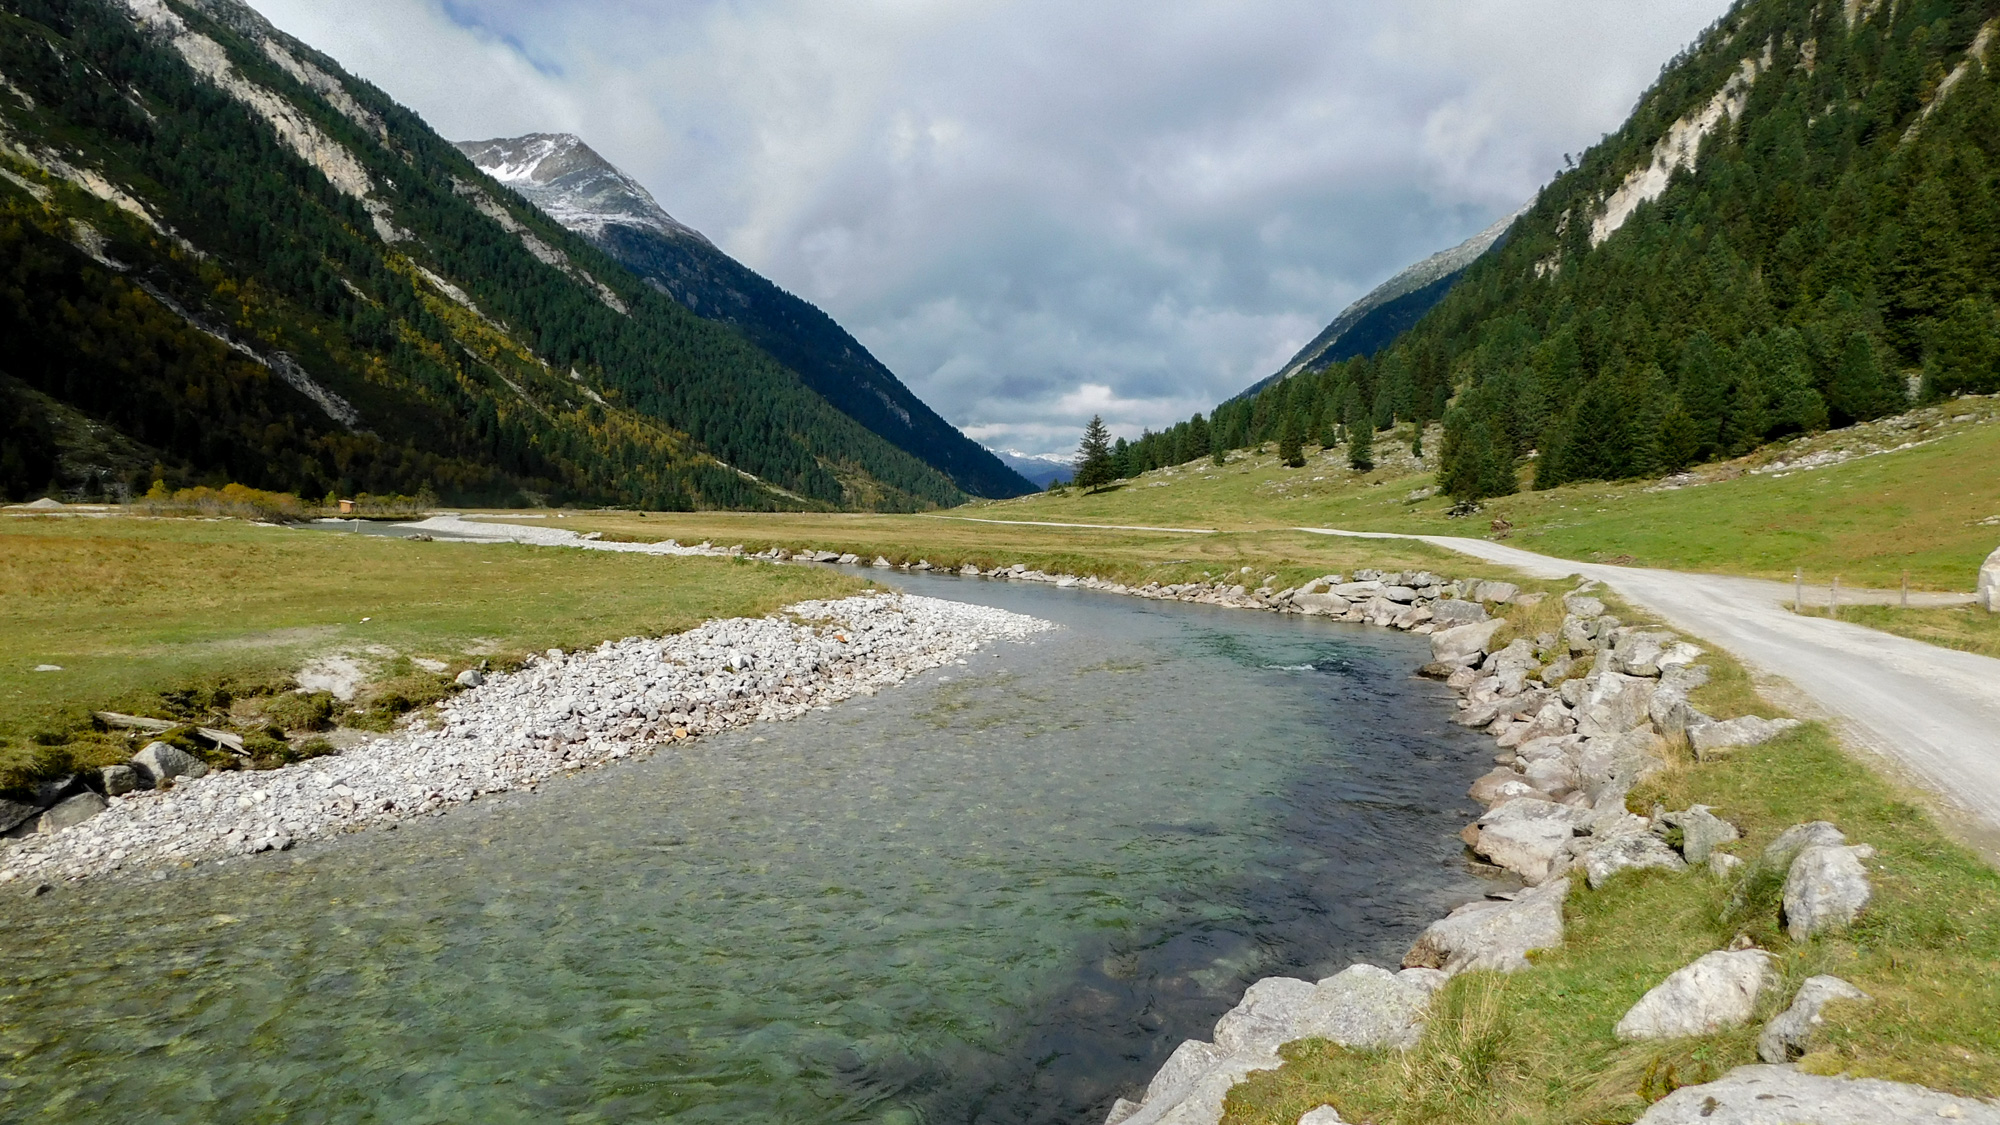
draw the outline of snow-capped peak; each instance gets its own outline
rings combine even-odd
[[[485,173],[523,195],[564,227],[591,238],[601,238],[608,226],[625,226],[651,230],[667,236],[706,240],[701,234],[670,216],[645,187],[612,165],[573,134],[532,134],[521,137],[456,144]]]

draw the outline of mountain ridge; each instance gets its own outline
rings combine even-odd
[[[736,261],[699,232],[668,215],[647,189],[572,134],[542,133],[456,144],[484,172],[611,256],[658,290],[706,319],[729,324],[800,375],[805,384],[866,428],[948,476],[957,487],[973,495],[1001,499],[1033,491],[1033,485],[944,420],[826,313]]]

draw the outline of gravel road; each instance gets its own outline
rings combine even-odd
[[[1906,778],[1935,794],[1963,831],[1990,854],[2000,853],[2000,660],[1941,648],[1843,622],[1794,615],[1784,606],[1792,591],[1788,584],[1733,577],[1602,565],[1559,559],[1484,540],[1438,536],[1404,536],[1301,527],[1312,533],[1372,538],[1412,538],[1544,577],[1582,576],[1598,580],[1683,631],[1724,647],[1760,674],[1785,680],[1850,740],[1898,764]]]

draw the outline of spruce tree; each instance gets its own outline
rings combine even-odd
[[[1349,437],[1348,458],[1351,469],[1361,472],[1371,472],[1375,466],[1372,453],[1373,437],[1373,425],[1368,419],[1362,418],[1349,425]]]
[[[1210,426],[1200,413],[1195,413],[1187,424],[1186,436],[1182,450],[1182,455],[1185,460],[1192,461],[1209,455],[1212,451]]]
[[[1881,363],[1874,341],[1866,332],[1856,331],[1848,336],[1827,396],[1836,423],[1843,424],[1869,420],[1896,412],[1905,401],[1899,377]]]
[[[1278,449],[1278,455],[1282,464],[1291,468],[1299,468],[1306,465],[1300,429],[1296,415],[1287,414],[1281,426]]]
[[[1086,427],[1079,449],[1073,482],[1077,487],[1087,490],[1095,490],[1115,481],[1110,446],[1110,436],[1100,416],[1094,415]]]

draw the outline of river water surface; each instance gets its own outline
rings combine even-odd
[[[1491,753],[1484,738],[1447,724],[1453,695],[1410,674],[1426,656],[1424,639],[1366,627],[985,581],[892,576],[911,591],[995,605],[1062,623],[1031,643],[1002,644],[891,690],[786,724],[763,724],[431,818],[149,881],[110,880],[0,902],[0,1120],[382,1122],[1089,1123],[1140,1088],[1180,1039],[1204,1036],[1250,981],[1271,974],[1322,977],[1360,959],[1392,966],[1423,925],[1482,888],[1462,863],[1463,790]]]

